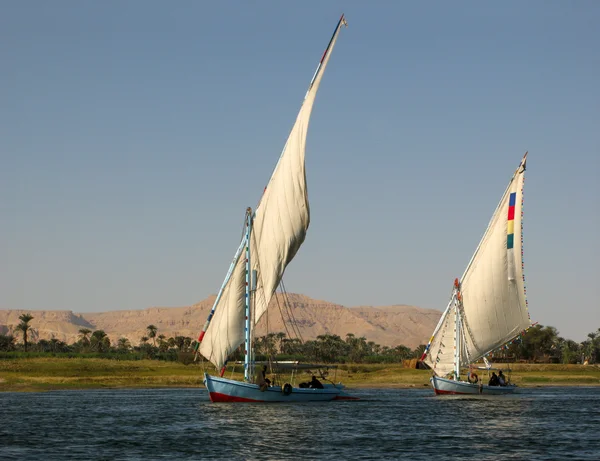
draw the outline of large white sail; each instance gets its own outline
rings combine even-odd
[[[255,324],[267,309],[272,296],[280,282],[286,267],[291,261],[304,241],[310,220],[305,171],[305,144],[310,117],[317,91],[341,27],[346,22],[342,16],[314,75],[294,125],[274,171],[255,212],[250,240],[251,267],[258,275],[252,317]],[[220,298],[213,308],[213,316],[204,333],[199,350],[201,354],[220,368],[226,362],[228,355],[244,341],[245,295],[246,272],[245,267],[245,257],[238,251],[231,274],[224,287]]]
[[[503,345],[531,325],[526,302],[523,273],[522,250],[522,194],[526,156],[519,167],[513,176],[499,204],[477,249],[460,281],[460,300],[459,304],[461,313],[460,338],[460,362],[465,365],[477,360],[491,351]],[[431,341],[425,361],[433,368],[436,375],[443,376],[450,372],[452,367],[435,365],[441,361],[447,363],[447,357],[454,354],[454,343],[441,338],[441,329],[437,330]],[[445,315],[450,316],[448,310]]]
[[[341,20],[311,84],[281,156],[263,195],[255,214],[251,243],[252,265],[258,274],[257,293],[255,299],[253,319],[256,324],[267,308],[271,298],[280,282],[286,267],[293,258],[304,241],[310,220],[305,171],[305,146],[310,117],[317,91],[338,36]]]
[[[526,302],[523,275],[522,250],[522,199],[525,164],[525,158],[515,173],[505,193],[471,262],[461,280],[462,300],[466,347],[471,360],[476,360],[509,341],[531,325]]]

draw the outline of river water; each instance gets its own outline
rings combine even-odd
[[[215,459],[242,460],[499,460],[600,460],[600,388],[525,388],[513,396],[435,397],[430,389],[359,389],[351,392],[363,400],[317,404],[212,404],[204,389],[105,390],[59,391],[40,393],[0,393],[0,460],[192,460]]]

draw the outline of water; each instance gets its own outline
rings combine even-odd
[[[387,389],[353,390],[363,400],[355,402],[331,402],[323,404],[211,404],[204,389],[109,390],[61,391],[42,393],[0,393],[0,460],[193,460],[216,459],[243,460],[352,460],[370,459],[441,460],[600,460],[600,388],[571,388],[524,389],[514,396],[490,397],[434,397],[430,389]]]

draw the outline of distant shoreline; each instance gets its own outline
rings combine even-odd
[[[54,390],[164,388],[203,388],[203,371],[212,372],[211,368],[204,370],[200,364],[185,365],[180,363],[151,360],[125,361],[91,358],[27,358],[23,359],[0,359],[0,392],[38,392]],[[399,364],[374,365],[366,364],[343,364],[329,376],[330,381],[341,382],[349,388],[372,389],[430,389],[429,380],[431,371],[404,368]],[[600,386],[600,367],[593,365],[585,366],[579,365],[517,364],[503,365],[505,369],[511,368],[510,380],[522,388],[530,388],[556,386]],[[234,374],[230,369],[224,376],[240,378],[239,369]],[[486,380],[486,372],[479,371],[480,379]],[[305,379],[301,374],[299,380]]]

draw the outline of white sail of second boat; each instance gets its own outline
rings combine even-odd
[[[525,294],[522,242],[523,188],[527,154],[525,154],[502,197],[476,250],[463,275],[456,283],[451,300],[432,336],[423,358],[438,378],[446,376],[454,371],[459,372],[461,366],[467,366],[511,340],[531,325]]]

